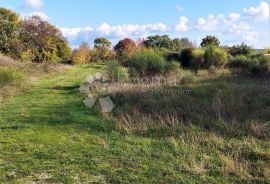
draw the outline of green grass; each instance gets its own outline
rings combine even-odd
[[[167,136],[163,137],[153,136],[150,133],[144,136],[123,133],[115,127],[114,123],[103,119],[97,109],[86,108],[83,104],[83,99],[78,90],[80,84],[87,75],[100,70],[103,66],[91,65],[75,66],[64,73],[49,76],[43,79],[36,81],[26,93],[11,97],[0,104],[0,183],[31,183],[35,182],[52,183],[269,183],[270,168],[268,164],[270,160],[270,140],[258,139],[251,136],[229,137],[191,125],[182,125],[175,130],[179,136]]]
[[[3,86],[15,84],[16,85],[20,84],[26,77],[25,77],[24,73],[18,70],[12,68],[1,66],[0,67],[0,85]]]

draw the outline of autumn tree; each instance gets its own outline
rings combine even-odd
[[[121,40],[116,44],[114,48],[115,52],[117,52],[118,55],[126,54],[131,55],[136,49],[136,45],[135,41],[131,40],[133,39],[126,38],[122,40]]]
[[[42,19],[38,16],[34,16],[27,18],[23,21],[23,25],[19,32],[19,36],[23,48],[21,54],[23,58],[25,54],[26,55],[31,58],[32,61],[37,62],[60,62],[66,60],[70,55],[70,49],[66,40],[62,35],[61,31],[57,28],[46,21]]]
[[[12,11],[4,8],[0,8],[0,52],[7,54],[14,54],[12,53],[14,50],[16,45],[20,45],[18,43],[18,30],[19,30],[21,26],[21,22],[18,15]]]
[[[73,51],[72,58],[73,64],[83,64],[89,61],[90,53],[90,49],[89,45],[85,42],[83,42],[78,48]]]
[[[219,39],[217,37],[213,36],[206,36],[206,38],[203,38],[203,39],[200,45],[203,47],[213,46],[218,47],[219,47],[220,43]]]

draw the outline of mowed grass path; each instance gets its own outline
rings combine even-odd
[[[86,65],[84,66],[76,66],[63,73],[47,77],[35,83],[27,93],[8,98],[0,106],[0,183],[127,183],[216,183],[253,182],[247,178],[243,178],[228,174],[221,174],[218,170],[219,164],[218,159],[219,153],[219,146],[225,142],[222,138],[210,133],[198,133],[199,136],[207,136],[210,143],[196,151],[195,144],[184,140],[192,140],[199,139],[190,134],[186,134],[181,141],[177,142],[174,138],[168,140],[130,136],[124,135],[117,131],[111,123],[104,120],[100,117],[97,110],[87,108],[83,105],[83,100],[78,90],[80,84],[86,76],[99,70],[102,66],[94,65]],[[200,164],[203,157],[211,158],[208,164],[213,168],[206,172]],[[260,148],[268,144],[256,145],[246,141],[248,145]],[[244,140],[235,141],[235,147],[241,144]],[[264,177],[262,181],[267,182]]]

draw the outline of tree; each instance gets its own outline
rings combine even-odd
[[[115,52],[117,52],[118,55],[126,54],[131,55],[136,49],[136,45],[135,41],[131,40],[133,39],[126,38],[122,40],[121,40],[116,44],[114,48]]]
[[[15,43],[19,42],[18,41],[18,30],[19,30],[21,26],[21,22],[18,15],[10,10],[4,8],[0,8],[0,52],[8,54],[12,54],[12,50],[13,50],[15,45],[20,45]]]
[[[149,48],[163,48],[170,49],[171,51],[173,44],[173,43],[169,36],[167,35],[160,36],[158,35],[154,35],[156,36],[151,36],[146,39],[145,42],[145,46]]]
[[[188,38],[181,38],[180,42],[181,40],[181,46],[183,49],[186,48],[190,48],[194,47],[193,43],[191,41],[190,42]]]
[[[112,44],[110,41],[105,38],[96,38],[94,41],[94,47],[98,49],[103,49],[103,48],[107,49],[111,49],[110,48]]]
[[[251,55],[253,51],[252,48],[247,45],[243,43],[241,45],[237,45],[230,48],[229,49],[229,53],[233,56],[239,55],[243,55],[247,56]]]
[[[23,21],[23,25],[19,33],[19,37],[21,42],[22,48],[21,54],[28,53],[33,56],[32,61],[37,62],[59,62],[63,61],[69,57],[70,53],[70,49],[66,40],[62,35],[61,31],[57,28],[46,21],[42,19],[38,16],[33,16],[28,18]]]
[[[214,46],[219,47],[220,43],[220,42],[217,37],[213,36],[206,36],[206,38],[203,38],[203,39],[200,45],[203,47]]]
[[[180,52],[182,48],[182,44],[180,39],[176,38],[177,39],[173,39],[172,44],[172,51],[176,52]]]
[[[89,45],[85,42],[84,42],[78,47],[80,48],[78,48],[73,51],[72,58],[73,64],[82,64],[86,63],[89,59],[90,49]]]
[[[111,59],[113,54],[111,52],[110,48],[112,44],[110,41],[105,38],[98,38],[94,40],[94,48],[95,49],[91,50],[91,60],[93,61],[97,61],[102,60],[100,61],[107,60]]]

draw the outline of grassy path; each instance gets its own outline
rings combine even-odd
[[[156,139],[125,136],[115,130],[111,124],[101,119],[95,111],[84,107],[78,91],[79,85],[86,75],[100,68],[91,65],[74,67],[64,73],[46,78],[36,82],[26,94],[11,97],[0,106],[0,183],[96,183],[230,183],[234,181],[239,181],[243,179],[232,176],[223,176],[214,171],[204,174],[196,160],[206,155],[216,158],[219,153],[216,147],[211,145],[195,151],[190,142],[183,140],[180,146],[173,140],[160,140]],[[217,141],[224,141],[220,138],[212,135],[208,138]]]

